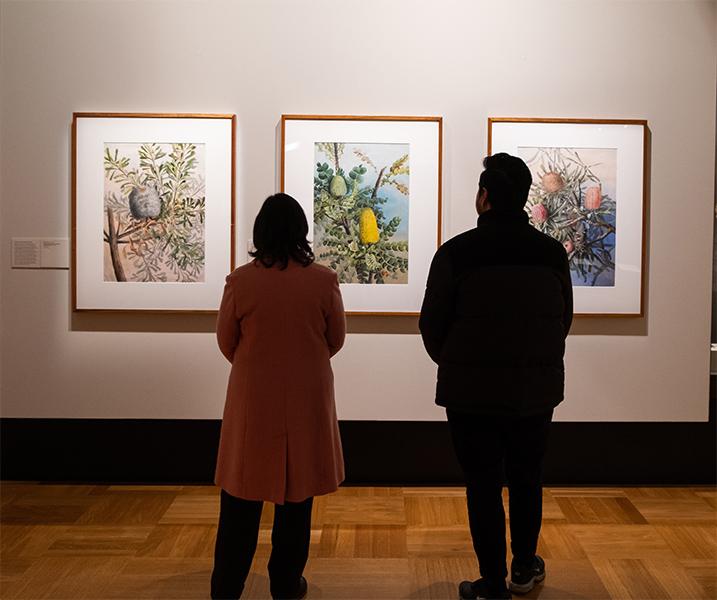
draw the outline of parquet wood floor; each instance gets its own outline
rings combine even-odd
[[[207,598],[219,501],[218,490],[210,486],[126,486],[54,485],[8,482],[0,484],[0,598],[8,600],[16,598],[106,598],[110,599],[171,598]],[[544,518],[539,551],[546,560],[548,575],[544,585],[537,587],[527,598],[556,599],[717,599],[717,490],[708,488],[554,488],[545,491]],[[342,488],[335,494],[315,499],[310,559],[306,573],[310,599],[360,598],[456,599],[456,583],[463,579],[477,577],[477,564],[471,547],[463,489],[455,488]],[[244,598],[269,598],[266,569],[270,548],[271,505],[265,505],[257,553]]]

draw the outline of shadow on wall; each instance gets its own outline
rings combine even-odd
[[[70,331],[115,332],[215,333],[216,314],[181,314],[98,312],[73,312],[70,317]],[[419,335],[418,317],[406,316],[347,316],[347,333],[374,333]]]
[[[128,313],[72,312],[70,319],[70,331],[115,332],[147,332],[196,333],[210,333],[215,332],[216,314],[167,314],[145,313]]]
[[[200,333],[214,333],[215,329],[216,315],[211,314],[96,313],[90,312],[71,313],[70,322],[70,331],[114,332]],[[570,334],[576,335],[647,336],[647,318],[578,317],[574,320]],[[347,332],[353,334],[372,334],[419,335],[418,317],[410,316],[352,316],[347,316]]]
[[[711,343],[717,343],[717,169],[715,169],[714,182],[714,202],[713,206],[714,210],[713,217],[714,217],[713,228],[713,247],[712,292],[712,312],[711,335]],[[717,136],[715,142],[715,152],[717,156]],[[715,8],[717,15],[717,5]],[[716,107],[716,116],[717,114],[717,105]]]

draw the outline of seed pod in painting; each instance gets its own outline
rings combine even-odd
[[[374,244],[378,242],[379,238],[379,234],[376,217],[372,209],[370,208],[365,208],[361,211],[359,224],[360,232],[360,239],[363,244]]]
[[[532,206],[530,210],[534,221],[539,224],[544,223],[548,218],[548,211],[544,204],[539,203]]]
[[[602,195],[601,186],[596,186],[590,187],[586,190],[585,197],[585,208],[589,210],[597,210],[601,205],[602,199]]]
[[[565,187],[565,182],[563,178],[560,174],[551,171],[551,172],[546,173],[542,176],[541,181],[544,189],[549,193],[553,193],[557,192],[561,190]]]
[[[348,190],[346,182],[343,176],[337,174],[333,176],[330,182],[330,192],[333,197],[337,198],[345,196],[347,194]]]
[[[151,185],[140,185],[132,189],[129,195],[129,206],[132,216],[137,219],[157,218],[160,214],[161,210],[161,199],[159,194],[155,187]]]

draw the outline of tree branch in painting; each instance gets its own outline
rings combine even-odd
[[[318,259],[336,271],[341,283],[379,284],[397,281],[400,274],[406,274],[408,269],[408,239],[394,239],[403,221],[407,219],[408,188],[407,181],[409,170],[407,152],[378,168],[370,154],[371,144],[316,143],[316,154],[325,156],[329,162],[317,161],[314,173],[314,208],[315,240]],[[405,216],[395,215],[388,219],[385,213],[389,187],[393,189],[405,207]],[[347,149],[353,165],[348,172],[342,166],[342,158]],[[370,168],[376,175],[375,180],[364,182]]]
[[[605,186],[614,187],[615,173],[615,149],[538,148],[521,148],[519,152],[531,169],[533,180],[526,209],[534,226],[563,243],[568,255],[574,285],[593,286],[614,285],[616,232],[616,204],[613,193],[605,193]],[[602,158],[606,163],[589,161],[590,156]],[[603,170],[600,177],[596,171],[599,166]]]
[[[198,145],[187,143],[166,144],[148,143],[144,144],[106,144],[104,156],[105,186],[105,210],[107,226],[102,235],[108,248],[114,281],[163,282],[169,281],[194,282],[203,280],[205,254],[204,245],[205,194],[202,173],[204,167],[203,158],[198,157]]]

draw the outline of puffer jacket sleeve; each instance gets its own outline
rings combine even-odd
[[[565,336],[567,337],[573,320],[573,291],[569,264],[567,254],[563,248],[562,252],[559,271],[564,305],[563,315],[562,318]]]
[[[455,308],[455,285],[450,255],[444,245],[437,251],[433,259],[430,269],[419,321],[419,327],[424,345],[428,354],[435,363],[439,362],[442,348],[453,320]]]

